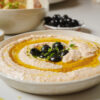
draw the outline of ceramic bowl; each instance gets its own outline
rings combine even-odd
[[[43,0],[45,1],[44,4],[44,8],[32,9],[8,9],[4,10],[0,9],[0,28],[4,30],[5,32],[5,34],[16,34],[26,32],[32,30],[33,30],[41,23],[43,18],[48,10],[48,2],[45,2],[48,0]]]
[[[98,75],[94,76],[79,80],[76,80],[68,82],[43,82],[39,83],[37,82],[25,81],[17,79],[15,79],[12,77],[10,77],[0,72],[0,76],[3,81],[4,81],[10,86],[14,88],[24,92],[37,94],[46,95],[59,95],[63,94],[76,92],[84,90],[100,83],[100,75]],[[44,35],[48,34],[55,35],[53,34],[58,35],[66,35],[73,36],[77,37],[76,36],[81,38],[94,41],[98,43],[100,43],[100,38],[93,35],[87,34],[80,32],[75,31],[61,30],[48,30],[44,31],[39,31],[28,33],[22,34],[15,36],[14,37],[4,41],[0,44],[0,48],[2,48],[4,45],[14,41],[17,39],[24,37],[26,37],[32,34],[35,35]]]

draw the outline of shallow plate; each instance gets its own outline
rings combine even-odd
[[[44,24],[44,21],[43,24],[45,29],[58,30],[72,30],[79,31],[80,29],[85,27],[86,26],[83,22],[79,21],[77,22],[79,22],[79,26],[73,27],[57,27]]]
[[[26,81],[15,79],[5,75],[6,74],[0,73],[0,77],[10,86],[19,90],[30,93],[45,95],[55,95],[69,93],[77,92],[91,87],[99,83],[100,81],[100,75],[93,76],[88,78],[74,81],[66,82],[49,82],[51,83],[47,82],[45,83],[41,82],[43,83],[32,82]],[[39,31],[18,35],[14,37],[4,41],[1,43],[0,47],[1,49],[4,45],[16,40],[23,37],[26,37],[32,34],[37,35],[37,34],[40,35],[44,35],[48,34],[55,35],[66,35],[73,36],[77,37],[76,36],[81,38],[94,41],[100,43],[100,38],[93,35],[87,34],[81,32],[61,30],[48,30],[46,31]]]
[[[75,31],[79,30],[84,27],[84,24],[79,25],[81,26],[73,27],[56,27],[48,25],[44,25],[45,29],[46,29],[59,30],[77,30]]]

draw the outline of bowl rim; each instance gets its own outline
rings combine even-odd
[[[46,8],[42,8],[44,7],[40,8],[36,8],[26,9],[0,9],[0,12],[5,11],[3,12],[10,11],[8,12],[15,11],[21,11],[28,10],[26,11],[31,10],[37,10],[44,9],[48,9]]]
[[[65,30],[72,29],[76,29],[84,27],[84,25],[82,25],[74,27],[57,27],[46,25],[44,25],[44,27],[52,29],[53,29],[57,30],[55,29],[61,30]]]
[[[42,85],[61,85],[68,84],[72,84],[76,83],[90,80],[94,79],[98,77],[100,77],[100,74],[92,75],[94,76],[89,76],[89,77],[77,80],[66,81],[62,82],[38,82],[32,81],[24,80],[13,78],[7,75],[2,72],[0,72],[0,76],[2,79],[5,78],[10,80],[15,81],[26,84]],[[51,31],[50,32],[52,31],[59,32],[59,30],[44,30],[40,30],[38,31],[29,32],[22,34],[21,34],[11,37],[8,39],[1,42],[0,46],[2,46],[3,42],[4,44],[5,42],[11,40],[9,39],[20,38],[22,36],[26,35],[24,34],[28,35],[33,34],[33,36],[35,32],[41,32],[39,33]],[[98,38],[95,40],[98,40],[99,39],[100,41],[100,37],[93,35],[82,32],[75,31],[71,30],[60,30],[61,31],[67,32],[65,31],[70,32],[74,32],[78,34],[76,35],[81,34],[89,37],[90,36],[94,38]]]

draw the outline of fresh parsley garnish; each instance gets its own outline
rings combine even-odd
[[[71,48],[67,48],[68,52],[70,49]]]
[[[75,47],[75,44],[70,44],[71,49],[73,47]]]
[[[51,53],[51,54],[47,56],[47,60],[49,60],[53,55],[54,57],[55,53]]]

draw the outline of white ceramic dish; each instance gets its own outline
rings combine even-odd
[[[44,8],[36,9],[10,9],[4,10],[0,9],[0,28],[4,30],[5,32],[5,34],[15,34],[29,31],[34,29],[41,23],[43,18],[45,15],[47,11],[49,6],[48,7],[48,2],[47,0],[43,0],[44,2]]]
[[[45,29],[60,30],[77,30],[77,31],[84,27],[85,25],[84,24],[79,22],[80,24],[80,26],[74,27],[57,27],[46,25],[44,25]]]
[[[4,75],[6,74],[0,73],[0,77],[10,86],[17,89],[22,91],[25,92],[37,94],[46,95],[55,95],[69,93],[77,92],[83,90],[84,90],[93,86],[99,84],[100,80],[100,75],[95,76],[84,79],[79,80],[75,81],[65,82],[61,82],[45,83],[40,83],[25,81],[21,80],[17,80],[8,76]],[[46,31],[39,31],[18,35],[14,37],[4,41],[1,43],[0,47],[1,49],[4,45],[22,37],[26,37],[32,34],[37,35],[37,34],[40,35],[50,34],[55,35],[53,34],[58,35],[64,35],[75,36],[85,39],[94,41],[98,43],[100,43],[100,38],[93,35],[87,34],[80,32],[73,31],[63,30],[48,30]]]

